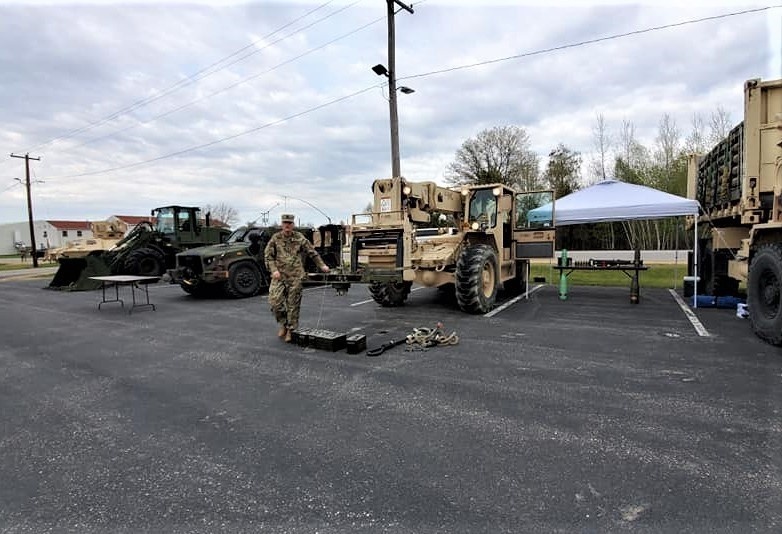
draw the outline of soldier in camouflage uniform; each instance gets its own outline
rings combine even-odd
[[[291,332],[298,327],[299,314],[302,295],[302,284],[305,277],[303,254],[307,254],[318,266],[324,272],[329,272],[329,268],[322,259],[313,246],[302,234],[294,230],[294,214],[283,214],[281,218],[282,224],[282,230],[271,237],[264,251],[264,258],[268,269],[272,277],[268,298],[271,310],[280,326],[278,336],[282,338],[287,342],[291,342]]]

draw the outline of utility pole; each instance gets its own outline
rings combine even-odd
[[[397,102],[397,95],[395,65],[395,30],[394,19],[395,15],[394,4],[396,4],[410,13],[414,13],[412,6],[408,6],[399,0],[387,0],[388,36],[388,66],[390,121],[391,131],[392,169],[392,178],[397,178],[401,176],[399,145]]]
[[[23,156],[12,154],[9,155],[13,158],[25,158],[26,175],[26,179],[25,183],[27,194],[28,220],[31,243],[33,268],[37,268],[38,264],[36,244],[35,240],[31,196],[30,168],[29,163],[30,159],[40,161],[40,157],[30,157],[28,153]]]

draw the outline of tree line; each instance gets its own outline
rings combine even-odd
[[[692,115],[688,134],[683,136],[674,119],[668,113],[661,116],[653,143],[648,147],[638,140],[634,124],[626,119],[612,131],[602,114],[597,114],[592,129],[593,150],[586,162],[580,152],[562,143],[551,149],[545,162],[533,150],[528,132],[521,126],[498,126],[484,130],[462,144],[446,171],[445,180],[452,186],[494,183],[502,183],[523,191],[551,189],[557,199],[607,178],[646,186],[680,196],[687,196],[687,158],[690,153],[706,153],[730,132],[732,125],[729,115],[721,106],[707,118],[697,113]],[[557,247],[578,250],[599,250],[640,248],[665,250],[691,248],[691,235],[685,231],[681,217],[656,220],[576,225],[558,228]]]

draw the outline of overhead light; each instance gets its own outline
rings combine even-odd
[[[415,92],[415,90],[409,87],[405,86],[401,86],[397,89],[404,94],[410,94]]]
[[[373,65],[372,70],[378,75],[383,76],[387,76],[388,72],[386,68],[381,64],[378,64],[374,66]]]

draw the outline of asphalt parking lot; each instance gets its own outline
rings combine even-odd
[[[189,532],[394,533],[465,532],[779,532],[782,527],[782,357],[779,349],[762,343],[732,310],[696,309],[700,333],[668,290],[641,289],[641,304],[631,305],[627,288],[572,287],[568,301],[559,300],[554,285],[535,286],[531,295],[488,316],[467,316],[435,289],[415,289],[403,308],[378,308],[360,285],[338,298],[330,288],[309,288],[305,293],[301,326],[366,334],[369,348],[440,321],[459,336],[459,344],[414,351],[400,345],[375,358],[299,347],[281,342],[264,297],[241,300],[196,300],[170,284],[155,284],[148,291],[157,309],[128,312],[114,303],[97,308],[101,291],[67,293],[42,289],[48,280],[9,278],[0,281],[0,532]]]

